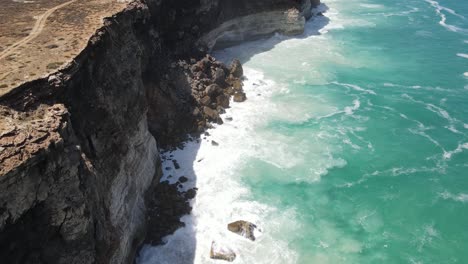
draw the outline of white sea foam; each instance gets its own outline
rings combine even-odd
[[[422,166],[424,167],[408,168],[400,167],[396,167],[381,171],[375,171],[368,173],[364,174],[361,178],[353,182],[349,182],[342,184],[336,186],[342,188],[349,188],[353,186],[362,184],[366,182],[370,179],[374,177],[386,177],[390,176],[393,177],[397,177],[403,175],[409,175],[419,173],[444,173],[445,169],[443,166],[430,167]]]
[[[468,59],[468,54],[462,53],[457,53],[457,56],[467,59]]]
[[[427,109],[437,114],[445,119],[447,119],[449,121],[453,121],[453,119],[446,110],[442,109],[442,108],[429,103],[427,103],[426,106]]]
[[[363,7],[371,9],[380,9],[385,7],[384,5],[376,4],[358,4],[362,7]]]
[[[355,90],[361,92],[369,94],[376,95],[376,94],[373,90],[369,89],[365,89],[357,85],[353,84],[342,83],[336,82],[331,82],[334,84],[338,85]]]
[[[468,150],[468,143],[460,143],[462,144],[458,144],[457,148],[451,151],[445,151],[443,155],[444,159],[448,160],[451,159],[454,154],[458,154],[464,151],[464,150]]]
[[[388,17],[395,16],[408,16],[412,13],[418,12],[419,10],[419,8],[413,7],[409,10],[398,12],[384,13],[384,16]]]
[[[348,115],[352,115],[354,112],[355,111],[359,109],[360,107],[360,101],[358,100],[354,100],[353,102],[353,106],[349,106],[345,107],[344,112]]]
[[[355,144],[348,138],[346,139],[344,139],[343,142],[344,143],[347,145],[351,146],[352,148],[357,150],[361,149],[361,147]]]
[[[451,200],[464,203],[468,203],[468,194],[464,193],[454,194],[447,191],[443,191],[445,192],[439,193],[439,197],[440,197],[445,200]]]
[[[375,23],[369,21],[361,18],[356,18],[346,17],[340,13],[338,9],[334,8],[333,2],[327,2],[328,11],[325,6],[321,6],[320,12],[324,12],[325,16],[331,21],[327,25],[319,30],[319,33],[324,34],[332,30],[341,30],[345,28],[352,27],[376,27]]]
[[[460,131],[456,129],[456,125],[460,125],[464,124],[462,123],[457,119],[451,116],[446,110],[439,106],[437,106],[431,103],[427,103],[420,100],[415,99],[411,96],[407,94],[402,94],[402,97],[405,98],[409,99],[411,101],[419,104],[424,105],[425,109],[426,109],[436,114],[440,117],[446,120],[450,124],[447,126],[443,126],[446,128],[450,131],[457,134],[461,134],[461,132]]]
[[[431,142],[436,146],[441,148],[444,152],[445,151],[443,147],[441,144],[426,133],[424,131],[424,127],[423,130],[417,129],[408,129],[410,132],[416,135],[419,135],[427,139]]]
[[[432,244],[434,240],[438,238],[439,237],[439,233],[435,228],[433,223],[430,224],[428,224],[424,225],[421,229],[415,231],[415,238],[412,243],[416,244],[416,247],[420,253],[423,249],[425,247]]]
[[[448,126],[444,126],[444,128],[445,128],[452,132],[456,134],[459,134],[464,135],[464,133],[455,128],[454,125],[450,125]]]
[[[460,15],[453,10],[444,6],[442,6],[439,2],[432,0],[424,0],[428,3],[431,4],[432,7],[434,7],[436,12],[441,19],[439,22],[440,25],[444,27],[448,30],[454,32],[464,33],[468,33],[468,29],[458,27],[447,23],[447,18],[444,12],[446,12],[459,18],[465,19],[464,16]]]
[[[327,104],[322,101],[324,99],[317,96],[304,94],[304,93],[297,92],[292,94],[283,92],[281,95],[281,100],[275,101],[275,107],[269,110],[271,114],[275,120],[281,120],[285,122],[292,123],[301,123],[316,117],[336,111],[334,107]]]

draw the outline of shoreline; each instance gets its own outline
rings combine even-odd
[[[168,254],[174,254],[173,250],[181,250],[176,244],[182,243],[191,252],[184,252],[187,256],[174,255],[170,257],[166,256],[168,261],[172,260],[172,263],[184,263],[192,261],[196,258],[195,250],[202,242],[197,239],[196,229],[200,228],[197,223],[202,215],[204,219],[214,217],[215,211],[226,209],[233,205],[225,199],[235,202],[240,196],[248,194],[247,190],[226,178],[225,186],[218,186],[223,180],[221,174],[219,178],[212,176],[222,171],[235,171],[234,167],[242,161],[232,159],[233,156],[241,157],[242,153],[237,153],[223,158],[224,162],[219,160],[219,155],[225,155],[233,150],[233,143],[239,139],[233,139],[234,134],[245,135],[251,132],[250,123],[246,124],[246,120],[253,105],[265,100],[272,94],[268,90],[268,86],[274,85],[271,81],[263,80],[263,76],[256,71],[245,67],[244,89],[249,99],[244,102],[232,104],[221,116],[224,122],[221,126],[216,124],[211,128],[206,130],[200,138],[193,138],[184,142],[183,148],[174,150],[161,151],[163,174],[161,181],[177,186],[180,194],[194,189],[198,191],[194,199],[188,199],[193,209],[190,214],[183,215],[180,220],[186,225],[178,229],[173,233],[163,238],[163,244],[154,246],[146,244],[140,252],[138,263],[152,262],[148,259],[164,261],[164,256],[150,257],[152,248],[160,248]],[[243,219],[255,223],[261,223],[260,219],[253,215],[249,215],[234,217],[229,213],[220,213],[219,217],[223,219],[209,224],[213,225],[212,234],[217,234],[212,239],[207,238],[201,249],[204,253],[201,257],[209,257],[209,251],[212,240],[219,240],[224,236],[228,236],[232,240],[238,239],[238,235],[232,234],[226,229],[226,225],[230,222]],[[217,197],[223,202],[216,204],[211,212],[200,212],[199,203],[206,204],[212,194],[211,190],[217,192]],[[223,189],[233,189],[240,192],[231,194],[223,193]],[[232,167],[227,170],[225,166],[231,162]],[[202,229],[207,231],[208,225],[203,225]],[[187,178],[184,182],[180,182],[181,177]],[[261,240],[261,233],[256,234]],[[238,255],[243,254],[239,249]],[[216,165],[214,161],[221,161]],[[253,242],[243,241],[248,244]],[[181,167],[177,169],[175,164]],[[205,171],[200,169],[204,166]]]
[[[252,246],[261,247],[274,243],[270,237],[263,238],[262,230],[266,220],[261,215],[257,215],[256,210],[265,210],[269,211],[268,206],[257,202],[245,200],[245,197],[250,195],[250,191],[239,184],[235,176],[230,181],[229,177],[220,173],[235,173],[237,166],[243,164],[242,155],[248,155],[248,148],[240,150],[238,154],[232,154],[235,150],[235,141],[239,141],[239,134],[246,136],[252,133],[253,125],[260,125],[247,119],[261,117],[261,113],[254,113],[257,105],[265,104],[274,93],[278,93],[281,89],[275,82],[265,79],[263,73],[250,68],[243,63],[244,73],[244,91],[247,95],[247,101],[240,103],[233,103],[231,98],[230,107],[221,116],[223,124],[214,124],[212,128],[207,129],[199,138],[193,138],[183,142],[183,148],[173,150],[161,151],[163,174],[160,181],[177,187],[180,194],[196,189],[197,195],[192,199],[188,199],[192,209],[189,214],[182,215],[179,221],[184,224],[173,233],[163,237],[161,244],[152,246],[146,243],[140,251],[137,263],[144,264],[157,260],[163,263],[170,263],[174,261],[178,263],[196,263],[209,261],[209,252],[211,243],[225,240],[230,241],[221,245],[236,253],[238,258],[248,259],[248,248]],[[246,220],[258,226],[255,234],[259,240],[254,242],[244,241],[226,229],[226,225],[231,221]],[[269,42],[276,43],[291,39],[300,38],[317,34],[314,30],[319,30],[327,20],[311,21],[307,22],[312,29],[296,37],[276,36],[255,41],[249,41],[236,46],[239,47],[257,42]],[[230,49],[224,49],[212,53],[215,58],[225,63],[240,54],[230,54]],[[254,202],[254,206],[242,214],[238,214],[240,209],[226,209],[237,203],[244,204]],[[316,14],[326,12],[326,6],[320,6],[315,10]],[[233,193],[223,193],[223,189],[234,189]],[[233,164],[220,161],[220,156],[222,160],[230,160]],[[210,205],[210,199],[216,200],[215,205]],[[297,257],[292,255],[287,257],[293,259]],[[220,162],[225,165],[213,165]],[[223,182],[223,176],[229,183]],[[287,244],[281,246],[287,249]],[[217,204],[218,200],[224,203]],[[208,223],[202,223],[206,221],[212,221]]]
[[[161,263],[168,263],[172,260],[177,263],[180,258],[179,253],[188,253],[194,263],[212,263],[208,258],[209,243],[214,239],[224,239],[230,243],[234,241],[234,249],[240,259],[235,261],[238,263],[253,263],[244,260],[250,252],[242,250],[249,247],[258,247],[257,243],[263,243],[265,238],[272,229],[263,228],[264,221],[253,218],[250,219],[244,216],[242,218],[253,222],[261,227],[265,231],[254,244],[251,242],[242,240],[235,236],[229,236],[225,226],[229,221],[238,219],[240,214],[236,214],[232,217],[233,208],[228,208],[231,212],[228,216],[222,214],[224,213],[221,202],[227,207],[231,207],[231,203],[227,206],[226,200],[218,199],[216,195],[212,196],[213,203],[220,203],[211,205],[206,203],[209,200],[205,198],[210,194],[207,188],[211,191],[216,188],[232,189],[230,184],[226,183],[211,176],[208,181],[199,182],[201,177],[205,177],[205,174],[194,172],[210,172],[199,168],[204,164],[217,163],[218,159],[224,158],[228,159],[231,157],[217,154],[208,154],[212,152],[224,153],[217,150],[230,147],[230,143],[220,139],[218,130],[224,128],[216,126],[208,131],[209,135],[199,141],[185,142],[186,146],[182,149],[171,152],[164,152],[163,154],[169,157],[164,164],[163,168],[167,166],[172,168],[164,172],[163,180],[168,180],[173,183],[177,183],[178,177],[186,176],[187,172],[194,173],[188,179],[180,188],[183,191],[198,187],[200,188],[200,202],[198,197],[191,201],[191,204],[196,206],[205,201],[205,208],[194,208],[195,214],[186,215],[181,219],[187,226],[178,230],[173,234],[165,238],[165,245],[161,245],[156,248],[146,245],[141,253],[139,263],[143,264],[150,263],[156,259],[161,261]],[[358,240],[347,240],[341,245],[348,246],[349,254],[357,254],[361,252],[361,245]],[[237,109],[243,106],[235,104],[232,110],[221,116],[226,123],[222,126],[231,125],[233,120],[236,121],[239,116],[235,115],[230,115]],[[241,190],[237,197],[243,199],[249,196],[251,191],[248,187]],[[232,168],[227,166],[223,171],[234,171],[233,174],[236,174],[235,170],[242,161],[236,161]],[[371,90],[355,90],[352,92],[374,94]],[[346,113],[351,115],[359,109],[353,109],[351,106]],[[177,160],[181,168],[177,169],[173,164],[172,159]],[[350,238],[344,233],[339,233],[336,235],[345,239]],[[213,207],[210,212],[201,212],[208,206]],[[324,242],[319,245],[328,248],[330,244]],[[218,178],[227,178],[222,173],[218,173]],[[249,90],[250,86],[246,86],[246,92],[250,99]],[[210,217],[213,222],[209,223],[204,222]],[[186,248],[187,243],[184,239],[188,239],[191,244]],[[207,214],[209,217],[201,218],[202,214]],[[216,141],[216,146],[212,145],[212,140]],[[240,144],[247,144],[248,139]],[[248,72],[245,76],[250,80]],[[226,118],[234,118],[228,122]],[[208,184],[212,184],[217,186],[208,186]],[[220,170],[214,170],[215,174]],[[185,247],[185,251],[179,250]],[[329,226],[328,230],[333,231]],[[249,71],[248,66],[245,70]],[[345,85],[340,88],[346,88]],[[337,167],[341,168],[339,164]]]
[[[72,63],[52,74],[24,84],[0,97],[1,108],[5,123],[0,124],[0,157],[9,166],[0,169],[4,204],[0,211],[1,240],[12,243],[14,247],[5,247],[0,254],[8,259],[46,257],[58,262],[69,262],[68,256],[87,262],[126,263],[134,260],[135,252],[144,239],[149,227],[147,206],[155,196],[154,188],[164,188],[159,182],[162,171],[158,147],[179,142],[191,133],[198,133],[211,126],[209,121],[223,123],[218,114],[224,111],[227,95],[237,97],[236,102],[245,100],[238,78],[226,80],[233,73],[205,55],[205,49],[193,45],[202,35],[216,28],[224,20],[242,18],[250,14],[276,9],[284,11],[282,16],[268,18],[271,24],[255,16],[252,22],[272,34],[277,31],[284,33],[295,32],[304,24],[305,18],[298,3],[278,0],[273,7],[270,1],[261,1],[252,6],[248,2],[205,2],[188,7],[183,2],[149,1],[136,1],[130,2],[125,10],[115,15],[90,37],[87,45]],[[246,26],[239,31],[255,35],[264,33]],[[197,70],[197,61],[204,58],[207,66]],[[33,218],[34,213],[44,215],[41,219]],[[31,127],[41,133],[28,133]],[[290,27],[278,27],[285,21]],[[233,11],[229,17],[222,16],[228,11]],[[33,229],[38,225],[44,225],[42,230]],[[222,81],[218,86],[212,86],[216,80]],[[30,243],[21,243],[32,236]],[[183,203],[180,210],[187,210]],[[45,236],[57,233],[61,236]],[[304,0],[305,3],[317,2]],[[26,230],[19,233],[14,230]],[[169,13],[174,15],[160,16]]]
[[[167,224],[168,228],[159,234],[166,234],[156,237],[157,243],[144,243],[138,252],[137,263],[144,263],[149,254],[150,248],[169,248],[168,244],[175,243],[184,243],[182,240],[196,241],[196,234],[192,233],[198,219],[193,214],[193,210],[197,205],[197,198],[200,192],[203,193],[204,189],[198,180],[196,166],[215,160],[220,157],[207,158],[209,152],[223,149],[225,141],[216,135],[223,134],[219,130],[234,132],[243,126],[242,121],[238,122],[238,118],[253,110],[255,104],[262,104],[276,91],[267,88],[277,84],[264,78],[263,73],[250,68],[245,68],[244,57],[241,62],[244,73],[242,80],[244,88],[242,92],[247,93],[247,101],[235,102],[231,95],[229,107],[219,114],[221,122],[210,122],[204,131],[196,135],[188,135],[187,139],[175,145],[160,150],[162,173],[160,183],[173,191],[167,196],[163,196],[162,200],[170,200],[169,197],[175,197],[178,201],[171,212],[172,217],[179,213],[177,221]],[[321,34],[320,30],[330,21],[322,15],[329,9],[324,3],[311,10],[313,19],[307,21],[302,35],[290,36],[278,34],[257,40],[246,41],[235,46],[217,50],[210,54],[215,60],[229,66],[230,61],[235,61],[239,54],[232,54],[232,49],[261,42],[270,44],[269,50],[281,42],[293,39],[300,39]],[[225,227],[230,222],[240,220],[247,220],[254,224],[262,222],[258,217],[251,213],[251,218],[242,217],[227,219],[218,223],[218,231],[226,235],[231,235]],[[190,246],[186,246],[190,252],[187,258],[195,259],[195,250],[197,242]],[[253,56],[257,53],[266,52],[262,49],[252,53],[248,52],[248,56]],[[184,239],[176,237],[178,233],[189,233],[184,235]],[[261,226],[254,232],[261,237]],[[251,133],[251,127],[244,127],[243,129],[249,130],[246,135]],[[176,197],[184,197],[190,192],[188,200]],[[182,263],[194,261],[192,260],[178,260]],[[181,256],[174,256],[167,260],[176,259]],[[249,190],[243,190],[243,195],[247,194]],[[149,259],[159,260],[161,256]],[[207,244],[203,250],[210,249]],[[209,256],[207,252],[203,257]],[[231,248],[227,245],[226,249]],[[211,149],[209,151],[203,149]]]

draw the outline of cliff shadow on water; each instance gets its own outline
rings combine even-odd
[[[196,252],[209,252],[210,248],[205,248],[207,244],[196,240],[201,238],[196,232],[204,232],[208,230],[197,230],[197,215],[201,212],[190,213],[191,208],[187,208],[186,200],[190,200],[190,206],[197,206],[195,194],[198,186],[203,192],[206,181],[202,180],[205,175],[198,174],[203,163],[217,163],[216,159],[204,160],[211,148],[223,148],[223,143],[211,135],[209,130],[187,141],[178,149],[161,152],[163,174],[160,185],[163,189],[155,192],[159,195],[156,199],[164,208],[156,206],[157,218],[149,224],[149,230],[156,228],[165,231],[163,238],[161,233],[147,233],[147,244],[142,247],[136,262],[140,264],[153,263],[194,263],[200,260]],[[219,50],[214,50],[213,55],[225,63],[229,62],[234,58],[239,58],[242,63],[248,62],[255,55],[270,50],[283,41],[291,39],[302,39],[321,34],[320,30],[329,23],[329,19],[321,14],[329,8],[323,4],[317,9],[318,14],[306,23],[304,34],[296,36],[290,36],[278,35],[240,44],[237,48],[242,46],[242,53],[235,52],[236,47]],[[229,122],[230,118],[237,118],[228,114],[220,116],[224,122]],[[159,241],[151,246],[152,237],[159,237]],[[211,242],[212,238],[208,236],[203,238]],[[206,259],[210,257],[204,255],[201,259]],[[164,197],[165,193],[172,193]],[[182,215],[180,222],[178,217]],[[226,207],[231,206],[226,203]]]

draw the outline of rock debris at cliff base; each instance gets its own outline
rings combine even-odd
[[[244,101],[247,99],[243,91],[242,78],[242,66],[238,60],[234,60],[229,67],[218,61],[210,55],[206,55],[205,57],[198,61],[194,59],[188,60],[182,60],[172,63],[168,73],[161,83],[161,89],[182,102],[186,102],[183,105],[173,104],[178,110],[175,116],[166,120],[166,125],[154,128],[159,140],[159,145],[164,147],[177,145],[187,139],[188,135],[199,136],[206,128],[210,128],[212,123],[222,124],[223,122],[220,116],[230,104],[230,98],[234,96],[234,101],[239,102]],[[177,119],[178,117],[187,121],[183,122]],[[152,118],[153,114],[150,110],[150,115]],[[156,97],[161,96],[159,93]]]

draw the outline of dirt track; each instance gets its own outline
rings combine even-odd
[[[16,50],[23,45],[32,40],[40,34],[46,24],[47,19],[53,12],[70,4],[78,0],[71,0],[71,1],[58,5],[46,11],[46,12],[39,16],[33,28],[27,37],[24,38],[15,43],[4,51],[0,53],[0,59],[2,59],[10,55]]]

